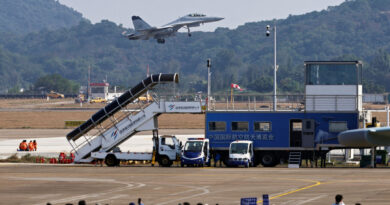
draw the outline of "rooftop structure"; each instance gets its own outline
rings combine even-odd
[[[305,111],[362,111],[362,61],[305,61]]]
[[[97,98],[108,99],[108,93],[109,83],[104,82],[102,83],[90,83],[91,91],[91,98],[93,99]]]

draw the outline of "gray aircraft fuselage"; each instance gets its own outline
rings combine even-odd
[[[201,14],[189,14],[171,22],[161,27],[152,27],[144,21],[138,16],[132,16],[132,20],[134,25],[135,33],[129,34],[125,34],[126,37],[131,40],[147,40],[151,38],[156,39],[158,43],[165,43],[165,38],[175,35],[179,29],[183,27],[187,28],[188,32],[188,36],[191,36],[190,27],[196,27],[201,25],[201,24],[218,21],[225,19],[220,17],[209,17],[205,15]]]

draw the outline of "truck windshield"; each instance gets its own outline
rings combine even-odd
[[[187,141],[185,145],[184,151],[195,152],[200,152],[202,151],[203,143],[202,141]]]
[[[231,143],[230,152],[232,154],[246,154],[248,151],[248,144],[246,143],[233,143],[232,145]]]

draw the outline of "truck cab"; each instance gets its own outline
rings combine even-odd
[[[186,142],[182,151],[181,158],[181,167],[184,167],[184,165],[191,166],[199,166],[203,167],[205,165],[210,165],[210,158],[209,139],[201,138],[189,138],[187,142]]]
[[[160,137],[159,138],[158,151],[156,157],[156,161],[158,161],[161,166],[171,166],[175,160],[176,161],[179,158],[181,149],[179,140],[174,136],[168,135],[164,135]]]
[[[231,142],[229,149],[229,154],[228,165],[231,166],[243,166],[247,167],[255,165],[254,164],[254,158],[253,143],[252,141],[242,140],[239,140]]]

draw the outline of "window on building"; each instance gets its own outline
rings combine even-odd
[[[309,85],[356,85],[362,83],[361,78],[361,64],[347,63],[349,64],[336,64],[310,64],[306,65],[306,84]]]
[[[249,123],[247,122],[232,122],[232,131],[248,131],[249,129]]]
[[[271,127],[271,122],[255,122],[254,125],[254,129],[255,131],[266,132],[270,132],[272,130]]]
[[[330,121],[329,124],[329,132],[336,132],[336,133],[348,130],[347,122],[345,121]]]
[[[302,122],[293,122],[292,125],[292,131],[302,131]]]
[[[218,121],[214,122],[210,122],[208,123],[209,129],[209,131],[225,131],[226,129],[226,122]]]
[[[91,89],[91,93],[104,93],[104,87],[92,87]]]

